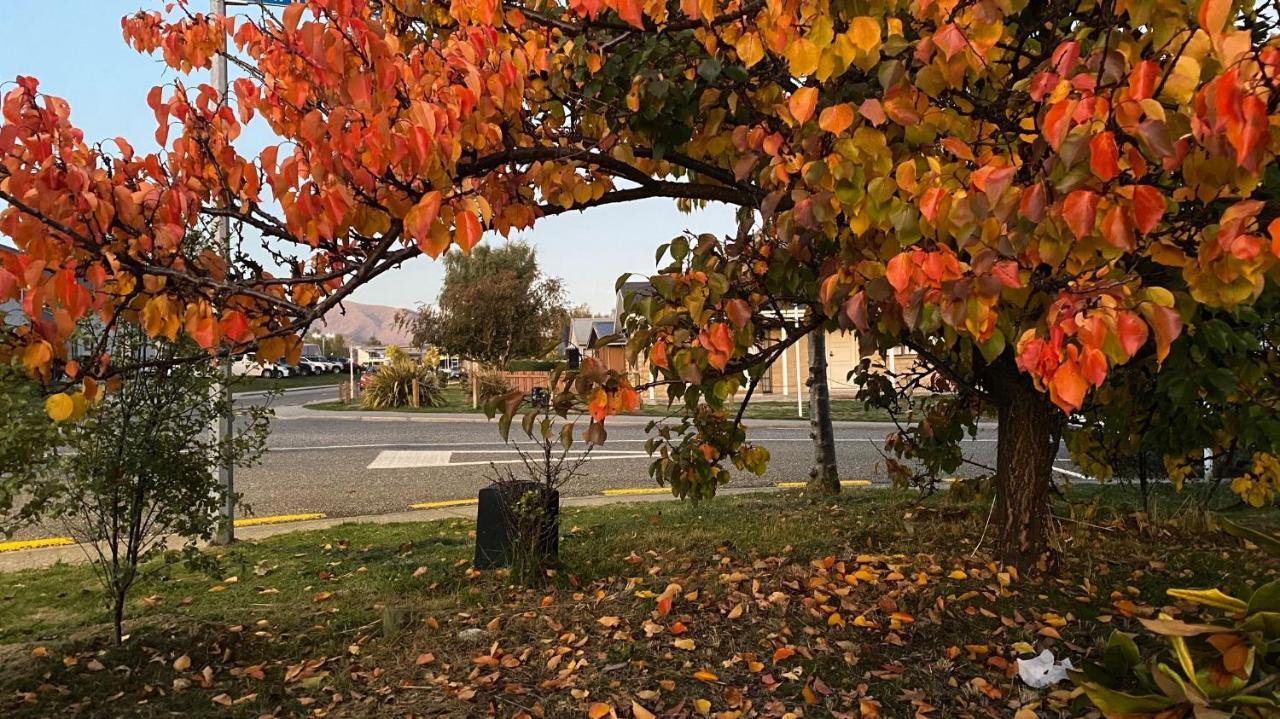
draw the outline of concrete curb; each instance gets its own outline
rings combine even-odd
[[[383,524],[407,522],[426,522],[452,518],[475,519],[475,505],[403,511],[383,514],[337,517],[237,528],[236,535],[238,541],[255,541],[287,533],[328,529],[342,525],[360,523]],[[79,544],[0,553],[0,573],[43,568],[59,564],[81,564],[88,561],[84,550]],[[561,498],[561,507],[586,507],[616,504],[678,501],[666,491],[649,495],[593,495],[566,497]],[[783,491],[775,486],[722,488],[718,492],[719,496]],[[174,549],[182,547],[181,541],[170,541]]]
[[[304,392],[322,390],[337,389],[339,385],[335,384],[333,385],[315,385],[311,386],[290,388],[276,391],[267,391],[233,392],[233,399],[244,398],[264,397],[270,394],[276,394],[285,395]]]

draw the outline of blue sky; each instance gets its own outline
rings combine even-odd
[[[171,82],[178,76],[150,57],[136,53],[124,44],[120,31],[119,18],[139,8],[160,8],[164,3],[143,0],[0,0],[0,26],[4,31],[4,41],[0,43],[0,91],[5,91],[18,74],[39,77],[42,91],[69,100],[73,120],[92,141],[124,136],[140,151],[154,150],[155,120],[144,101],[151,86]],[[654,249],[684,230],[732,234],[732,210],[720,205],[691,215],[682,214],[667,200],[648,200],[548,218],[520,236],[536,246],[545,273],[565,279],[574,303],[586,302],[598,311],[612,309],[614,280],[624,272],[650,273],[654,266]],[[440,264],[420,258],[356,291],[356,301],[402,306],[435,301],[442,275]],[[242,152],[262,147],[271,139],[260,126],[243,135]],[[190,86],[207,79],[195,75],[186,80]],[[484,241],[501,243],[502,239],[490,232]],[[202,0],[191,0],[192,8],[200,8]]]

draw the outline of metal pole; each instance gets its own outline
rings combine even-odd
[[[215,544],[228,545],[234,541],[235,500],[234,495],[234,464],[229,457],[219,468],[219,482],[224,492],[224,501],[219,529],[215,537]],[[229,356],[222,361],[222,382],[218,391],[226,406],[226,411],[219,421],[217,431],[219,447],[224,447],[232,438],[234,412],[230,387],[232,376],[232,366]],[[226,56],[221,51],[214,56],[211,75],[212,83],[221,101],[225,101],[228,93],[228,69]],[[216,241],[230,267],[231,255],[228,217],[218,217],[215,225]],[[217,20],[226,15],[225,0],[210,0],[210,13]]]
[[[804,364],[801,359],[799,341],[793,344],[795,355],[797,416],[803,418],[804,416],[804,383],[802,372]],[[808,342],[812,341],[811,337],[804,337],[803,341]]]

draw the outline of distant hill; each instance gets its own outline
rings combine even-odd
[[[345,301],[342,306],[329,312],[323,319],[312,326],[311,331],[333,333],[343,335],[349,343],[358,345],[366,343],[369,337],[373,336],[388,344],[408,344],[409,334],[396,325],[395,316],[402,308]]]

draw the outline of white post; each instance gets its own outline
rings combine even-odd
[[[784,349],[781,360],[781,395],[785,397],[789,396],[789,363],[788,359],[789,355],[788,351]],[[788,339],[788,334],[785,325],[781,329],[781,338],[784,343]]]
[[[802,373],[804,364],[800,355],[799,342],[798,340],[794,346],[796,354],[795,360],[796,374],[796,389],[797,413],[798,417],[804,417],[804,408],[803,404],[804,396],[804,382]],[[805,337],[801,339],[806,342],[811,341],[809,338]]]
[[[219,529],[214,538],[214,544],[229,545],[234,541],[235,502],[234,497],[234,464],[229,460],[218,469],[219,478],[225,497]],[[229,355],[222,362],[223,381],[217,391],[227,406],[225,414],[218,422],[217,435],[219,446],[230,440],[233,429],[233,407],[231,401],[230,384],[232,376],[231,359]],[[211,80],[221,102],[226,101],[228,90],[228,71],[226,55],[221,51],[214,55],[211,73]],[[230,269],[231,256],[228,217],[217,217],[215,227],[216,241]],[[210,13],[216,19],[225,16],[225,0],[210,0]],[[224,45],[225,38],[219,43]]]
[[[350,361],[349,366],[349,399],[353,404],[356,397],[357,387],[355,377],[355,369],[357,362],[357,349],[353,346],[349,348]]]
[[[1203,450],[1203,460],[1204,478],[1207,480],[1213,476],[1214,466],[1213,453],[1211,448],[1205,447]]]

